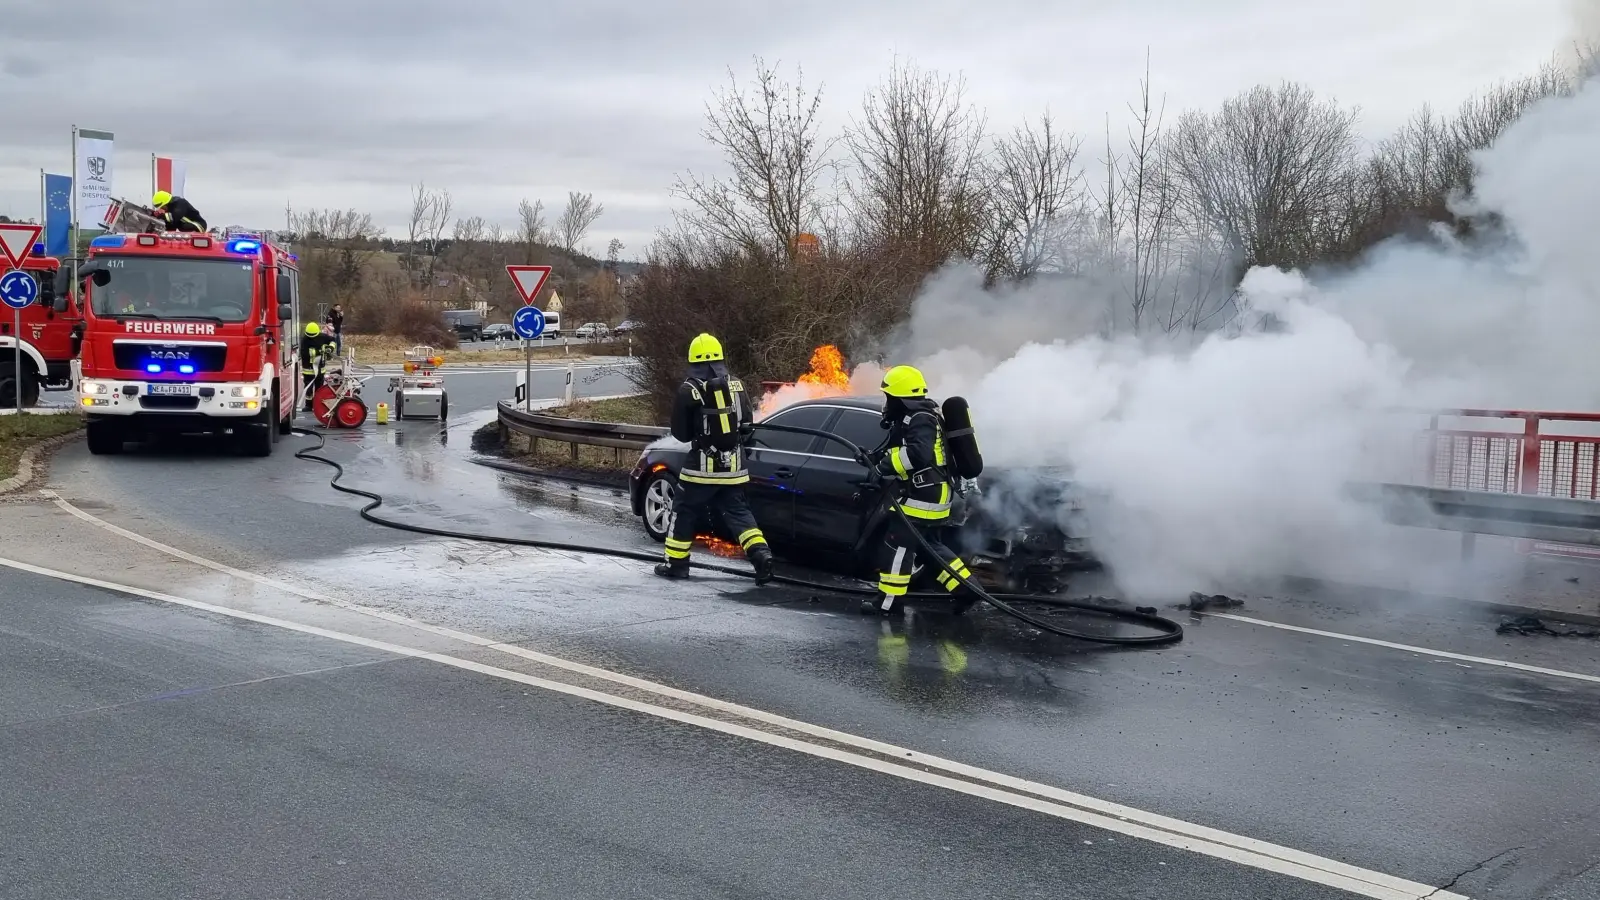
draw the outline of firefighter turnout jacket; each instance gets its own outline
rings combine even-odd
[[[327,360],[334,352],[334,339],[326,334],[301,336],[300,354],[301,374],[305,376],[314,376],[320,374]]]
[[[741,382],[729,374],[722,362],[692,363],[689,377],[680,385],[672,414],[671,431],[674,438],[690,445],[691,449],[678,476],[680,481],[716,485],[741,485],[750,481],[744,460],[743,441],[753,423],[753,408]]]
[[[172,196],[168,202],[156,210],[163,218],[165,228],[169,231],[203,233],[207,231],[207,223],[194,205],[181,196]]]
[[[879,473],[899,483],[897,507],[914,521],[937,522],[949,518],[952,504],[952,477],[949,471],[943,423],[937,404],[926,396],[892,400],[891,420],[889,448],[878,465]]]

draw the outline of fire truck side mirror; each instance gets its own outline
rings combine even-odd
[[[278,317],[281,322],[291,321],[294,315],[293,308],[290,304],[283,303],[278,305]]]

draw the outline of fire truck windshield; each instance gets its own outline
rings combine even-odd
[[[253,264],[247,261],[195,258],[173,258],[130,256],[100,256],[95,259],[110,277],[105,285],[94,284],[91,288],[93,314],[105,317],[129,316],[164,319],[204,319],[227,323],[243,322],[249,320],[253,306]]]

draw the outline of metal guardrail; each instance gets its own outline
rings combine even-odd
[[[572,459],[577,460],[579,446],[610,448],[616,451],[619,461],[621,450],[641,451],[670,432],[664,427],[588,421],[541,414],[517,409],[510,401],[501,401],[498,406],[499,421],[502,431],[522,435],[534,442],[542,439],[570,444]]]
[[[1346,486],[1350,497],[1376,505],[1390,524],[1463,532],[1463,556],[1472,555],[1472,535],[1480,534],[1600,548],[1600,501],[1594,500],[1382,483],[1365,483]]]

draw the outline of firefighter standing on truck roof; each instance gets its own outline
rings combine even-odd
[[[152,207],[161,218],[167,231],[205,233],[207,229],[206,222],[197,209],[183,197],[173,195],[166,191],[156,191],[152,198]]]
[[[306,324],[300,350],[304,397],[304,408],[308,411],[313,410],[313,392],[322,385],[323,369],[327,359],[332,353],[333,339],[323,334],[319,325],[314,322]]]
[[[708,334],[700,334],[689,344],[689,376],[680,386],[672,415],[671,432],[674,438],[691,446],[679,475],[673,506],[673,521],[665,542],[666,562],[655,566],[657,576],[681,579],[689,575],[690,551],[701,514],[719,513],[755,568],[758,585],[772,580],[773,555],[751,511],[743,487],[750,480],[744,462],[743,443],[753,426],[753,409],[741,382],[728,373],[720,341]]]
[[[922,550],[915,529],[946,565],[963,579],[972,577],[965,563],[938,539],[937,531],[950,518],[955,478],[949,467],[944,424],[938,405],[928,397],[926,379],[918,369],[902,365],[887,370],[881,385],[885,398],[884,423],[890,430],[889,445],[876,466],[878,474],[892,480],[890,501],[906,518],[890,510],[884,544],[880,550],[878,598],[862,600],[861,613],[893,614],[902,610],[904,596],[910,588],[914,566]],[[932,560],[923,561],[936,569],[936,581],[954,596],[958,612],[966,610],[975,599],[962,582]]]

